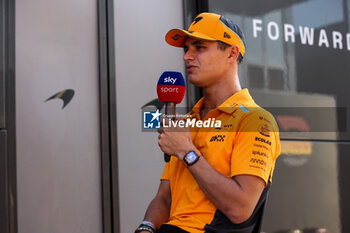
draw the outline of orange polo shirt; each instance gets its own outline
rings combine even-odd
[[[233,95],[217,108],[212,110],[206,115],[204,119],[201,119],[200,112],[203,106],[203,98],[197,103],[189,114],[191,119],[201,120],[205,121],[210,118],[221,121],[221,127],[212,128],[208,129],[203,127],[199,128],[191,128],[192,140],[197,149],[202,153],[204,159],[220,173],[229,178],[238,175],[248,174],[260,177],[267,183],[273,172],[276,158],[280,155],[280,142],[279,138],[278,127],[272,115],[268,112],[257,105],[250,95],[247,89],[243,89]],[[202,233],[206,224],[210,224],[214,220],[214,215],[217,209],[205,195],[200,188],[191,174],[186,167],[184,162],[172,156],[170,163],[166,163],[161,179],[169,180],[171,188],[171,196],[172,200],[169,220],[166,224],[174,225],[192,233]]]

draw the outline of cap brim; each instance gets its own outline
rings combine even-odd
[[[193,32],[180,29],[172,29],[166,34],[165,39],[168,44],[177,47],[184,47],[185,40],[187,36],[199,39],[207,40],[211,41],[215,41],[218,40],[211,37],[201,33],[197,32]]]

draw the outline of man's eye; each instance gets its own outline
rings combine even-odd
[[[198,50],[205,48],[203,47],[205,46],[201,46],[197,45],[196,48]]]

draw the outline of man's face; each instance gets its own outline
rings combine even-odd
[[[203,87],[207,87],[213,84],[222,78],[226,71],[228,67],[227,58],[229,54],[228,48],[224,51],[218,49],[218,42],[214,41],[208,41],[189,37],[186,40],[184,47],[185,52],[184,57],[186,64],[186,68],[188,75],[189,81],[193,84],[197,86]]]

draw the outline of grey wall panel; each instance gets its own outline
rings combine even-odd
[[[5,66],[4,68],[5,63],[3,62],[5,59],[5,47],[3,46],[5,43],[5,36],[6,20],[4,1],[2,0],[0,2],[0,54],[0,62],[1,60],[0,69],[0,129],[5,128]]]
[[[4,130],[0,130],[0,232],[4,233],[8,233],[9,232],[8,215],[8,202],[9,204],[8,195],[8,183],[7,156],[7,152],[6,148],[7,146],[6,135],[6,131]]]
[[[153,0],[147,1],[137,0],[133,1],[125,0],[117,0],[115,4],[115,27],[116,69],[118,144],[120,204],[121,233],[133,232],[140,223],[148,205],[156,193],[164,164],[163,155],[157,144],[157,133],[142,132],[141,106],[157,97],[156,90],[156,84],[163,71],[168,70],[178,71],[184,74],[183,49],[172,47],[165,43],[165,35],[168,30],[177,27],[183,27],[183,10],[182,1],[175,1]]]
[[[29,1],[16,1],[16,89],[17,157],[18,211],[18,233],[47,233],[76,232],[97,233],[102,232],[102,219],[101,186],[99,121],[98,86],[98,51],[97,4],[96,0],[33,0]],[[64,102],[58,98],[45,102],[50,97],[59,92],[62,98],[65,89],[72,89],[75,93],[69,104],[62,108]],[[65,97],[70,96],[67,91]]]
[[[3,73],[0,73],[0,129],[5,128],[5,91],[4,78]]]

